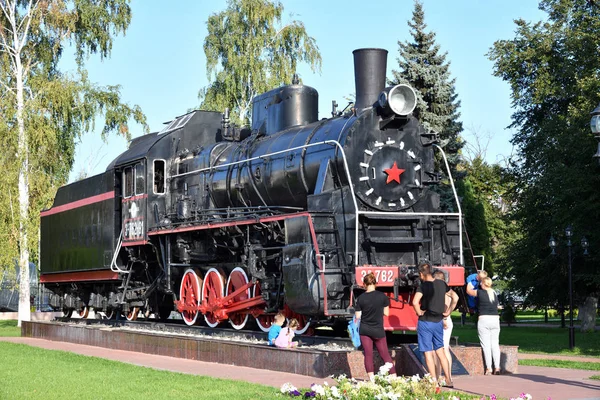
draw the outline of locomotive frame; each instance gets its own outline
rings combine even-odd
[[[449,175],[448,163],[435,133],[429,132],[412,116],[416,95],[407,84],[384,88],[387,51],[378,49],[355,50],[356,103],[349,113],[332,112],[332,118],[318,121],[316,90],[295,82],[254,98],[252,128],[230,127],[228,113],[194,111],[174,119],[163,130],[134,139],[127,150],[110,164],[105,173],[59,188],[52,208],[41,212],[41,282],[53,292],[49,303],[69,316],[74,310],[86,316],[91,307],[112,317],[122,314],[131,320],[152,314],[164,320],[175,308],[188,326],[202,322],[214,328],[226,320],[235,329],[244,329],[254,320],[259,328],[267,332],[276,312],[281,310],[300,321],[299,333],[306,333],[314,325],[340,326],[353,315],[353,302],[366,273],[375,272],[379,286],[391,299],[390,315],[383,323],[387,330],[415,330],[417,318],[409,302],[418,284],[417,263],[425,257],[447,274],[450,286],[464,286],[461,210],[452,181],[458,213],[440,212],[439,197],[429,188],[440,183],[434,167],[434,148],[441,152]]]

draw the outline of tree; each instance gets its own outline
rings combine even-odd
[[[506,244],[512,242],[512,237],[516,234],[511,217],[511,206],[509,200],[509,192],[513,190],[513,183],[511,175],[499,164],[490,164],[485,161],[485,154],[478,154],[472,159],[464,163],[465,175],[463,179],[458,182],[458,192],[462,199],[461,203],[466,227],[474,254],[481,254],[485,256],[485,267],[489,274],[504,273],[502,265],[506,255]]]
[[[427,26],[424,21],[424,12],[422,3],[416,0],[412,21],[408,22],[413,42],[398,42],[399,48],[399,55],[398,59],[399,69],[393,71],[394,79],[389,83],[394,84],[407,83],[415,89],[417,96],[417,104],[414,114],[427,128],[439,133],[443,148],[448,157],[451,173],[455,179],[459,177],[460,151],[464,144],[460,134],[463,130],[462,122],[459,121],[460,114],[458,110],[461,104],[455,91],[455,79],[451,79],[449,69],[450,64],[446,60],[447,53],[440,53],[440,46],[435,43],[435,32],[426,32]],[[444,181],[446,185],[442,190],[441,195],[442,204],[448,209],[454,209],[454,199],[445,170],[445,166],[441,164],[445,177]],[[438,165],[442,160],[438,156]]]
[[[207,60],[207,72],[210,85],[200,90],[201,109],[216,111],[223,111],[227,106],[232,111],[231,118],[236,123],[249,124],[253,97],[283,84],[290,84],[299,62],[308,62],[313,71],[320,70],[321,58],[315,39],[308,35],[302,22],[294,20],[281,27],[281,16],[284,8],[278,1],[262,0],[229,0],[227,9],[208,18],[208,35],[205,39],[204,50]]]
[[[18,198],[10,197],[13,226],[19,226],[11,232],[17,235],[15,242],[18,250],[20,271],[19,322],[30,319],[29,270],[30,253],[37,254],[37,240],[29,240],[37,237],[40,210],[49,205],[57,187],[65,182],[73,163],[75,139],[93,126],[95,117],[102,112],[105,116],[104,137],[113,130],[129,136],[127,124],[130,117],[145,125],[145,119],[138,106],[131,107],[120,102],[119,86],[99,87],[88,80],[83,64],[89,55],[97,53],[103,58],[110,54],[114,35],[125,32],[131,20],[130,0],[107,0],[100,2],[93,0],[2,0],[0,4],[0,25],[0,75],[3,120],[3,142],[9,150],[5,156],[17,181],[15,186],[8,175],[9,191],[18,193]],[[68,42],[75,48],[78,71],[72,75],[61,73],[57,65]]]
[[[600,174],[591,156],[595,144],[589,129],[590,112],[600,101],[600,80],[597,73],[600,66],[597,50],[600,46],[600,8],[595,2],[586,0],[542,0],[539,7],[549,15],[546,21],[533,23],[517,19],[515,39],[496,41],[488,56],[494,63],[494,74],[510,84],[514,110],[511,127],[517,130],[512,140],[518,151],[511,168],[516,180],[513,200],[516,205],[515,217],[524,236],[510,247],[511,270],[514,277],[514,287],[538,305],[566,305],[568,300],[566,251],[560,251],[558,257],[550,257],[547,238],[552,234],[564,244],[566,240],[561,234],[568,224],[572,224],[576,233],[574,243],[578,244],[582,235],[586,234],[590,240],[591,257],[584,258],[576,245],[573,263],[574,296],[580,305],[588,296],[597,299],[600,292],[600,277],[597,273],[599,237],[596,232],[600,217],[599,200]]]

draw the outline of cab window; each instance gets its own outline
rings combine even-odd
[[[154,160],[154,166],[153,170],[154,174],[154,184],[153,186],[154,194],[165,194],[165,160]]]
[[[123,190],[124,196],[125,198],[133,196],[134,192],[134,183],[133,168],[131,167],[126,167],[123,171]]]
[[[135,167],[135,173],[136,177],[135,182],[135,193],[136,195],[143,194],[145,191],[145,180],[144,165],[142,164],[137,164]]]

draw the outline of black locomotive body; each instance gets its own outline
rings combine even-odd
[[[153,313],[163,319],[176,309],[188,325],[204,322],[213,328],[226,320],[238,330],[255,320],[260,329],[269,330],[273,314],[280,310],[300,320],[302,333],[312,324],[335,324],[353,315],[353,302],[365,273],[375,272],[379,286],[391,299],[390,315],[385,322],[386,330],[415,330],[416,317],[409,302],[417,283],[416,264],[425,258],[448,273],[451,287],[464,285],[459,213],[441,213],[437,194],[429,188],[440,183],[435,167],[436,135],[426,131],[412,114],[416,94],[406,85],[384,88],[387,51],[375,49],[355,50],[356,103],[348,113],[333,113],[333,118],[318,120],[318,91],[298,83],[278,88],[254,98],[251,128],[230,127],[228,113],[193,111],[172,121],[161,131],[132,140],[128,150],[111,163],[105,173],[59,188],[53,207],[41,213],[41,281],[54,292],[50,304],[69,313],[75,310],[86,316],[90,307],[113,316],[122,312],[130,319]]]

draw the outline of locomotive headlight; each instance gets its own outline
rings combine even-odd
[[[386,114],[393,113],[400,116],[407,116],[412,113],[416,105],[416,93],[409,85],[403,84],[402,84],[386,88],[381,93],[378,101],[380,106]]]

